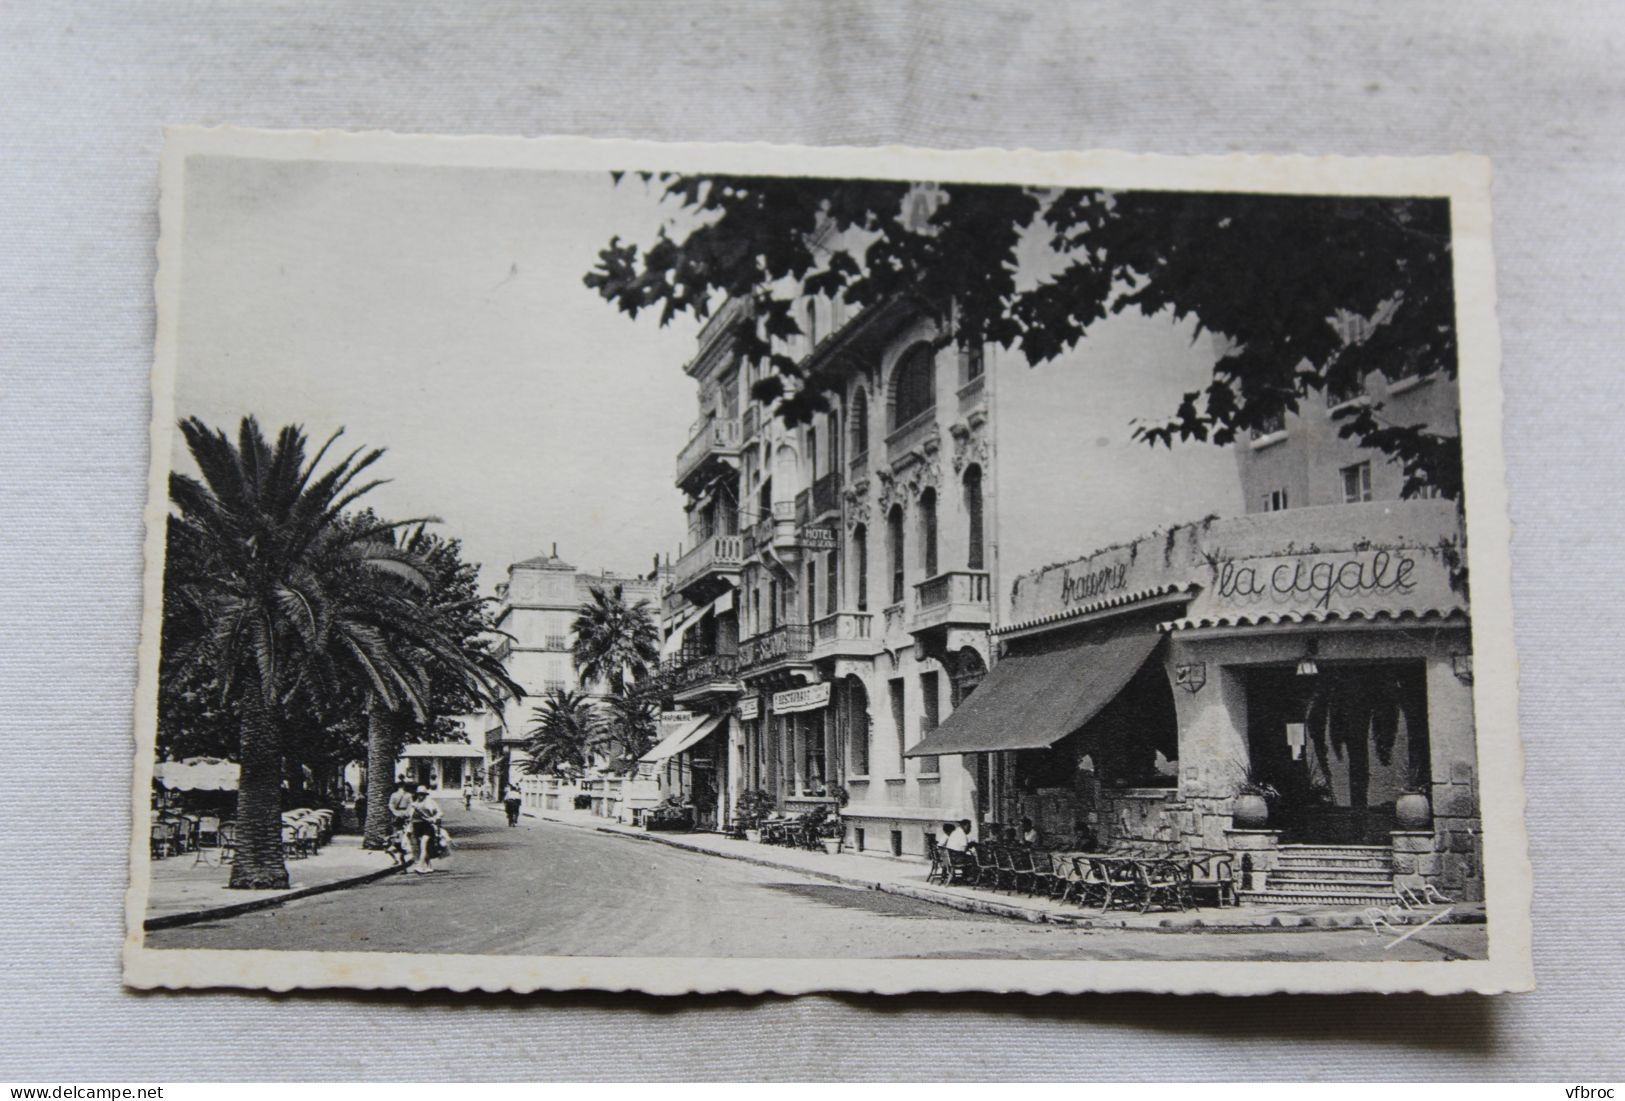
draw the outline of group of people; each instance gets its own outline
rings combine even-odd
[[[1018,829],[1005,829],[1005,837],[988,837],[988,841],[996,841],[1008,845],[1020,844],[1028,848],[1039,849],[1046,847],[1043,835],[1031,818],[1022,818]],[[957,852],[967,851],[976,842],[972,835],[972,823],[970,819],[963,819],[958,822],[946,822],[942,824],[943,836],[939,842],[946,849]],[[1073,837],[1070,846],[1071,851],[1092,852],[1096,847],[1096,835],[1088,823],[1080,821],[1075,824]]]
[[[394,837],[399,838],[404,860],[415,875],[435,872],[432,861],[434,857],[449,854],[449,843],[442,826],[442,813],[424,785],[415,785],[407,779],[399,779],[388,803]]]

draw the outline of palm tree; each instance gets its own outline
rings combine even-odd
[[[625,695],[631,686],[646,676],[658,661],[660,646],[659,634],[648,601],[640,600],[630,606],[626,602],[622,585],[617,584],[608,589],[596,586],[591,587],[591,600],[581,606],[573,626],[575,636],[574,657],[580,679],[585,683],[604,683],[611,696]]]
[[[635,762],[657,742],[659,737],[659,703],[654,697],[640,692],[627,695],[611,695],[606,701],[608,714],[595,748],[608,753],[612,770],[622,771],[631,763]]]
[[[525,769],[530,775],[547,774],[571,777],[579,776],[584,770],[594,748],[603,735],[603,723],[591,698],[579,692],[555,689],[548,693],[542,704],[532,710],[536,722],[529,732],[530,739],[526,747],[530,759]]]
[[[176,669],[197,661],[211,664],[239,719],[237,850],[229,885],[234,888],[285,888],[289,881],[281,845],[281,781],[289,702],[297,697],[340,698],[346,686],[363,685],[369,702],[418,709],[426,697],[425,658],[448,662],[458,657],[424,599],[428,586],[419,562],[394,542],[393,532],[412,523],[347,523],[344,510],[381,483],[356,481],[384,452],[359,448],[320,471],[337,432],[306,460],[307,437],[299,426],[285,426],[270,445],[253,417],[243,418],[236,442],[193,417],[178,426],[202,478],[172,473],[169,486],[175,524],[189,551],[183,558],[166,562],[166,569],[185,573],[169,590],[190,615],[165,616],[166,644],[176,656]]]

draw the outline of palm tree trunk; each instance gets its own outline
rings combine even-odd
[[[382,702],[372,701],[368,711],[367,794],[367,814],[363,847],[381,851],[387,844],[391,827],[388,805],[394,782],[396,765],[406,724],[404,713],[389,710]]]
[[[285,889],[290,885],[281,839],[281,783],[283,774],[280,732],[265,702],[258,675],[246,674],[241,695],[240,768],[236,825],[236,851],[228,887],[238,889]]]

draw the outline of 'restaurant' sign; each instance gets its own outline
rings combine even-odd
[[[659,722],[662,736],[668,735],[680,727],[685,726],[695,721],[698,717],[697,713],[687,710],[662,711]]]
[[[805,526],[800,529],[800,543],[804,549],[815,550],[830,550],[835,548],[837,544],[837,533],[835,528],[828,526]]]
[[[751,696],[740,699],[737,708],[737,714],[740,719],[746,721],[756,720],[759,716],[760,710],[760,702],[759,697]]]
[[[775,693],[772,698],[773,711],[780,714],[818,709],[828,706],[831,693],[831,685],[828,681],[792,689]]]

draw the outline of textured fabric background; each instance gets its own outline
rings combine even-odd
[[[1149,0],[1121,4],[693,3],[674,4],[26,4],[0,4],[0,713],[5,844],[0,845],[0,1078],[585,1077],[1618,1077],[1625,986],[1619,918],[1621,738],[1619,487],[1625,483],[1618,314],[1625,291],[1622,150],[1625,23],[1620,6],[1363,3],[1199,5]],[[628,997],[134,995],[118,986],[128,812],[129,715],[136,645],[160,126],[181,122],[529,134],[1201,152],[1484,153],[1493,157],[1516,603],[1536,904],[1538,993],[1517,998],[857,998],[650,1000]]]

